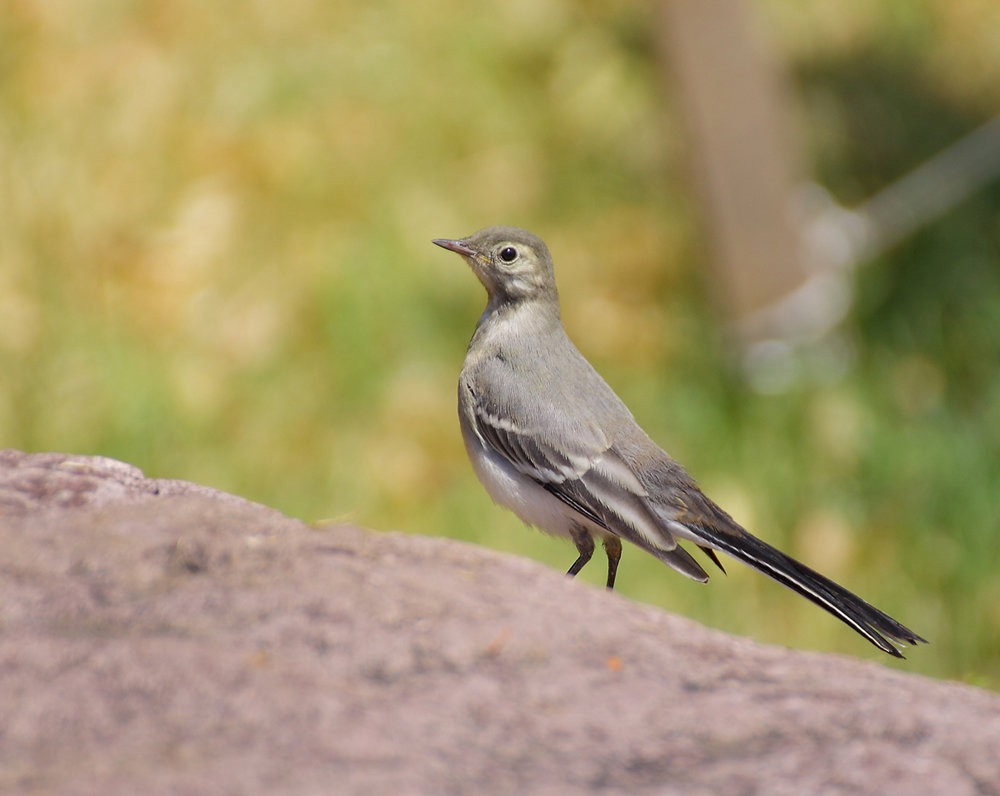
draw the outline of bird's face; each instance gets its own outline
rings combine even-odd
[[[492,302],[506,302],[554,296],[556,292],[551,258],[545,243],[531,233],[512,227],[489,227],[461,240],[435,239],[435,244],[462,255],[485,287]]]

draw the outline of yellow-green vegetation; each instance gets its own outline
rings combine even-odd
[[[555,256],[568,331],[648,429],[730,512],[760,535],[861,594],[930,640],[903,667],[1000,688],[1000,189],[989,188],[859,274],[857,306],[844,331],[855,356],[845,375],[819,371],[782,395],[756,395],[741,379],[714,303],[681,125],[659,66],[651,4],[519,0],[503,4],[292,1],[278,3],[15,0],[0,20],[0,446],[108,455],[136,464],[150,475],[201,481],[277,507],[292,515],[465,539],[567,568],[575,555],[570,545],[538,535],[490,504],[464,459],[455,412],[455,380],[485,293],[459,259],[430,245],[431,237],[458,237],[495,222],[526,226],[546,238]],[[758,6],[794,81],[797,117],[811,170],[846,205],[861,200],[1000,109],[1000,6],[993,0],[767,0]],[[762,640],[878,658],[878,653],[817,608],[735,563],[707,587],[686,581],[638,551],[626,550],[618,582],[623,593]],[[602,563],[583,574],[602,583]]]

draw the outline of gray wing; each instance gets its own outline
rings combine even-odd
[[[629,464],[594,417],[578,411],[571,417],[548,399],[533,403],[529,410],[513,404],[517,396],[497,395],[495,390],[489,398],[477,392],[473,383],[466,382],[473,430],[483,443],[502,457],[515,468],[593,524],[640,547],[687,576],[700,581],[708,580],[707,574],[678,543],[673,535],[651,509],[647,493]]]

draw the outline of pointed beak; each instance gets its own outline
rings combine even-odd
[[[476,255],[476,251],[465,245],[463,241],[459,240],[439,239],[434,239],[432,242],[440,247],[467,257],[471,257]]]

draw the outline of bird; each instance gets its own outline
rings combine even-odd
[[[679,542],[691,542],[725,573],[717,553],[723,553],[764,574],[834,615],[886,654],[903,659],[900,648],[927,640],[843,587],[751,534],[701,491],[696,481],[641,428],[627,407],[575,346],[563,328],[552,258],[544,241],[526,230],[509,226],[490,226],[462,239],[433,239],[434,244],[462,256],[487,291],[487,303],[470,340],[458,382],[458,410],[463,441],[475,473],[495,503],[514,512],[527,525],[572,540],[579,555],[566,574],[575,577],[591,559],[599,540],[607,555],[607,588],[613,590],[625,540],[691,579],[706,583],[709,574]]]

